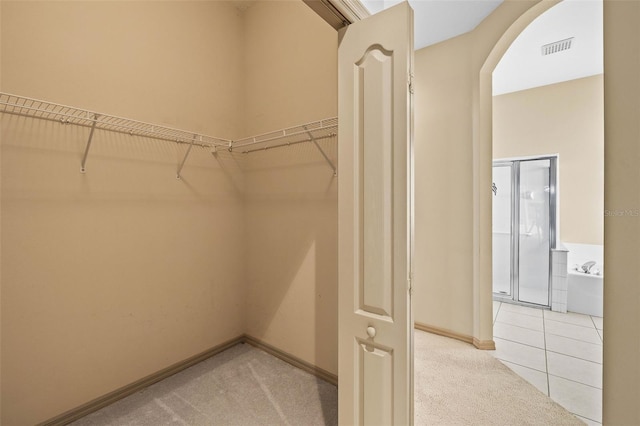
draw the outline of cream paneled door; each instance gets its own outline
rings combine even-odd
[[[412,193],[412,122],[411,75],[413,60],[413,10],[405,2],[351,25],[341,31],[339,54],[339,419],[340,425],[413,425],[413,322],[411,313]]]

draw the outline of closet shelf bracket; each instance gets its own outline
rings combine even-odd
[[[181,172],[195,142],[197,138],[197,134],[194,134],[192,139],[182,160],[177,171],[176,179],[181,179]]]
[[[86,170],[85,165],[86,167],[86,162],[91,145],[94,133],[99,116],[98,114],[93,114],[92,124],[91,125],[90,132],[85,149],[82,160],[81,165],[81,173],[85,173]]]
[[[304,129],[311,141],[319,151],[329,165],[333,171],[333,175],[337,177],[337,168],[319,144],[316,139],[308,129],[307,126],[304,126]]]

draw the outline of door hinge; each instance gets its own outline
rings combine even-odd
[[[413,291],[412,282],[411,278],[408,278],[408,291],[410,296],[412,296]]]
[[[414,76],[413,72],[410,72],[409,75],[408,82],[408,86],[409,92],[412,96],[414,93]]]

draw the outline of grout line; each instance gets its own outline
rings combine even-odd
[[[547,333],[550,335],[561,337],[575,341],[581,342],[583,343],[587,343],[595,345],[602,346],[602,344],[600,343],[584,340],[575,338],[550,332]],[[597,332],[599,337],[600,337],[599,334],[596,328],[596,332]]]
[[[546,332],[545,334],[563,338],[577,342],[584,343],[596,346],[602,346],[602,344],[601,343],[583,340],[568,336],[558,334],[550,332]]]
[[[538,318],[542,318],[542,316],[537,315],[530,313],[525,313],[520,311],[507,309],[504,309],[504,311],[512,314],[522,315],[524,316]],[[530,309],[536,309],[534,308],[527,308]],[[516,306],[520,306],[518,305],[513,305]]]
[[[544,351],[546,349],[531,345],[529,344],[523,343],[505,338],[497,336],[498,337],[494,336],[494,339],[497,338],[501,340],[502,340],[528,347]]]
[[[547,381],[547,394],[550,398],[551,397],[550,386],[548,362],[548,353],[546,343],[546,333],[545,318],[545,314],[543,311],[543,340],[544,344],[545,366],[545,370]]]
[[[561,321],[549,318],[549,319],[544,318],[546,319],[543,320],[548,321],[552,321],[557,323],[575,326],[584,328],[589,329],[593,328],[592,327],[583,325],[573,323],[569,322]],[[596,328],[597,327],[593,327],[594,328]]]
[[[497,357],[495,358],[502,362],[507,362],[525,368],[538,372],[545,373],[544,371],[524,365],[518,363],[511,360],[502,359]],[[517,375],[520,377],[524,379],[525,380],[523,376]]]
[[[527,330],[542,333],[543,331],[541,330],[531,328],[507,322],[500,321],[496,321],[494,324],[495,326],[495,323],[498,323],[511,326],[514,327],[516,327]],[[544,326],[543,329],[544,330]]]
[[[595,323],[594,319],[593,321],[593,316],[590,316],[592,322],[597,332],[599,337],[600,337],[600,340],[603,344],[603,337],[601,333],[599,331],[603,329],[599,329]]]
[[[602,422],[593,419],[580,414],[575,413],[571,412],[576,416],[578,416],[591,421],[598,424],[602,425]]]
[[[584,358],[581,358],[577,356],[571,355],[556,351],[550,350],[546,350],[545,348],[545,352],[549,352],[561,355],[563,356],[588,362],[598,365],[602,365],[602,363],[594,361],[589,360]]]
[[[552,374],[548,374],[551,376],[565,380],[578,384],[582,385],[595,389],[602,391],[602,388],[600,388],[596,386],[591,385],[581,382],[564,377]]]
[[[533,306],[518,304],[516,303],[500,302],[509,306],[509,308],[505,308],[505,311],[524,314],[524,315],[528,315],[537,316],[536,312],[542,310],[549,310],[540,305]],[[531,313],[526,313],[528,311]]]

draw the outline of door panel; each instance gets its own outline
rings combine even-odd
[[[413,13],[407,2],[401,4],[346,27],[340,32],[339,61],[339,301],[339,422],[343,425],[382,424],[413,425],[413,363],[412,348],[413,326],[410,295],[412,216],[412,187],[411,146],[412,106],[410,90],[410,79],[413,60]]]
[[[392,67],[393,53],[376,46],[367,51],[361,60],[357,62],[356,79],[355,85],[359,102],[356,105],[356,122],[362,125],[359,141],[360,161],[356,166],[360,172],[360,177],[362,198],[359,207],[362,262],[360,266],[361,270],[361,309],[365,312],[378,314],[392,320],[393,314],[393,288],[392,284],[393,242],[392,226],[393,138],[391,125],[393,121],[391,95],[393,90]]]
[[[493,250],[493,292],[506,296],[511,296],[512,268],[512,242],[512,167],[511,163],[507,163],[493,166],[493,203],[492,220],[493,224],[492,228]]]
[[[549,280],[550,232],[549,222],[550,210],[550,160],[523,161],[520,164],[520,171],[519,246],[519,267],[518,292],[520,301],[547,306],[549,305]]]
[[[358,340],[358,364],[356,368],[360,373],[359,381],[361,394],[359,410],[364,425],[393,425],[393,363],[393,350],[377,346],[366,341]]]

